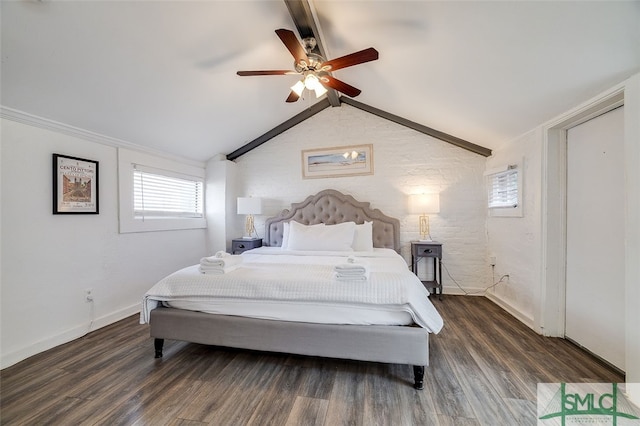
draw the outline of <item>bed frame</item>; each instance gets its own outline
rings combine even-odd
[[[186,341],[195,343],[253,350],[376,362],[413,365],[415,389],[423,389],[424,369],[429,360],[428,331],[418,326],[385,326],[318,324],[257,319],[223,315],[216,315],[163,307],[152,310],[150,314],[150,334],[155,340],[155,358],[161,357],[164,339]],[[319,223],[333,224],[350,221],[360,224],[372,220],[374,247],[391,248],[400,251],[399,221],[369,207],[370,203],[356,201],[352,196],[328,189],[309,197],[301,203],[293,203],[290,210],[283,210],[280,215],[266,220],[264,244],[270,246],[280,246],[282,242],[283,223],[292,220],[308,225]]]

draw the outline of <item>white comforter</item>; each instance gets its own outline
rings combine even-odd
[[[217,275],[202,274],[198,270],[198,265],[187,267],[168,276],[152,287],[144,296],[140,321],[146,324],[149,320],[150,311],[163,303],[199,304],[210,300],[213,304],[228,303],[244,307],[244,316],[250,316],[245,307],[260,303],[294,304],[298,309],[306,306],[316,308],[320,305],[357,309],[361,307],[396,311],[410,314],[415,323],[433,333],[439,332],[443,325],[442,319],[428,298],[429,294],[416,276],[409,271],[403,258],[391,249],[376,249],[372,252],[356,252],[348,254],[356,257],[356,261],[367,265],[370,272],[368,281],[341,282],[333,279],[334,266],[345,263],[348,255],[343,252],[285,251],[275,247],[264,247],[243,253],[243,262],[239,268],[229,273]]]

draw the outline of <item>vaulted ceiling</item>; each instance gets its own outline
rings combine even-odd
[[[332,75],[362,90],[356,101],[488,148],[495,148],[640,71],[640,1],[467,1],[338,1],[306,0],[298,6],[296,1],[87,1],[2,1],[0,5],[2,66],[0,94],[2,106],[194,160],[204,161],[218,154],[229,154],[294,116],[310,109],[318,100],[307,94],[296,103],[284,103],[297,76],[239,77],[237,70],[293,69],[293,58],[273,30],[287,28],[299,33],[301,18],[311,18],[328,59],[372,47],[379,51],[379,60],[335,71]],[[307,9],[295,12],[300,5]]]

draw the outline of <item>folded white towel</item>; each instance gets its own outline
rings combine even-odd
[[[200,260],[200,265],[206,267],[215,267],[222,268],[237,265],[242,263],[242,256],[238,255],[232,255],[227,253],[226,255],[218,255],[219,251],[215,256],[205,257]]]
[[[355,264],[339,264],[334,267],[334,271],[340,274],[359,275],[365,274],[368,270],[367,266],[363,265]]]
[[[369,273],[362,274],[356,275],[348,275],[340,274],[336,272],[334,272],[333,277],[334,280],[343,282],[344,281],[360,281],[364,282],[369,280]]]
[[[203,273],[204,274],[223,274],[228,273],[240,267],[242,265],[238,264],[237,265],[222,267],[213,267],[200,265],[199,268],[199,272]]]
[[[334,272],[333,276],[335,280],[342,281],[368,281],[370,273],[368,262],[357,259],[353,256],[349,256],[347,259],[347,263],[339,264],[334,266]]]

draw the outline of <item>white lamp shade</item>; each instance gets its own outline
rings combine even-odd
[[[256,215],[262,214],[262,198],[244,197],[237,197],[237,213],[240,214],[258,214]]]
[[[409,209],[410,213],[417,214],[434,213],[438,213],[440,210],[439,193],[426,193],[424,194],[415,194],[409,195]]]
[[[296,93],[299,96],[301,96],[305,87],[305,85],[303,81],[301,80],[291,87],[292,91]]]

